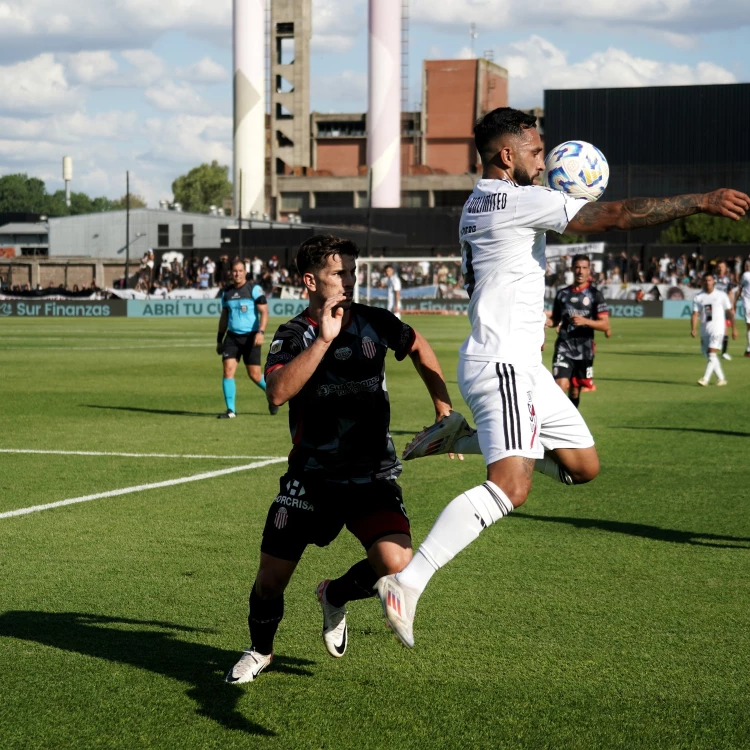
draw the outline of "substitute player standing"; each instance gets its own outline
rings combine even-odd
[[[236,394],[235,374],[240,359],[244,360],[249,378],[262,390],[266,391],[266,384],[260,368],[261,347],[268,318],[268,307],[266,298],[261,287],[248,280],[244,262],[240,259],[235,259],[231,271],[233,284],[222,291],[222,309],[218,331],[216,352],[222,356],[223,366],[223,392],[227,411],[217,416],[223,419],[236,418],[235,400]],[[269,403],[269,410],[272,415],[278,413],[278,407]]]
[[[410,528],[397,478],[402,470],[389,432],[390,406],[385,384],[385,358],[390,348],[399,362],[409,356],[424,382],[433,403],[437,419],[450,414],[451,402],[434,352],[423,337],[386,310],[352,303],[358,249],[351,241],[329,236],[314,236],[301,245],[296,261],[309,295],[309,308],[276,331],[266,364],[269,400],[277,406],[289,401],[289,422],[293,445],[286,474],[281,477],[279,493],[271,505],[263,532],[259,570],[250,595],[249,627],[252,644],[226,676],[227,683],[251,682],[271,661],[275,634],[283,615],[285,589],[307,545],[327,546],[345,526],[361,542],[367,556],[338,579],[321,581],[316,592],[323,614],[323,639],[330,656],[342,657],[347,647],[346,602],[375,596],[374,586],[379,577],[402,569],[411,557]]]
[[[550,327],[560,326],[554,352],[552,373],[558,386],[567,394],[574,406],[578,409],[581,389],[593,389],[594,331],[608,332],[610,328],[608,307],[600,291],[590,281],[590,258],[586,255],[580,254],[573,257],[572,266],[575,280],[574,284],[559,290],[555,299],[551,315],[547,322]]]
[[[695,338],[698,321],[700,321],[701,349],[708,362],[704,375],[697,383],[702,386],[709,385],[712,373],[716,373],[718,379],[717,386],[723,386],[727,385],[718,355],[726,329],[727,322],[731,324],[733,338],[737,339],[737,333],[734,322],[734,314],[730,300],[727,294],[717,288],[714,274],[708,271],[703,278],[703,291],[697,294],[693,300],[693,312],[691,316],[691,336]]]
[[[386,265],[384,270],[386,278],[387,298],[387,309],[395,315],[399,319],[401,319],[401,297],[402,283],[400,278],[392,265]]]
[[[735,299],[735,320],[736,318],[738,302],[741,298],[744,309],[744,314],[747,327],[747,343],[744,357],[750,357],[750,260],[744,262],[744,271],[740,279],[738,292]]]
[[[739,219],[750,207],[750,196],[731,190],[656,199],[639,198],[607,203],[592,203],[532,184],[543,169],[543,146],[533,117],[512,108],[500,108],[489,113],[475,125],[475,142],[483,164],[483,175],[465,204],[459,228],[465,284],[470,297],[469,312],[472,330],[460,351],[458,377],[460,389],[476,421],[477,435],[469,435],[467,422],[457,413],[419,434],[405,452],[412,457],[452,451],[468,452],[467,447],[478,443],[487,465],[487,481],[461,494],[447,505],[408,566],[400,574],[379,579],[378,588],[386,619],[404,645],[413,646],[413,620],[417,601],[435,572],[476,539],[482,531],[523,503],[529,493],[534,469],[578,483],[588,482],[598,474],[599,461],[592,437],[582,417],[542,364],[541,349],[544,341],[545,237],[546,230],[579,234],[628,229],[657,224],[699,212]]]
[[[731,276],[729,274],[727,264],[724,260],[720,260],[717,264],[715,279],[715,288],[719,291],[724,292],[728,297],[733,306],[735,294],[733,288]],[[721,350],[723,359],[731,361],[732,357],[728,352],[728,332],[725,328],[723,335]],[[726,327],[728,328],[730,324],[730,320],[726,320]]]

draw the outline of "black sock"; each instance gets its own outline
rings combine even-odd
[[[284,612],[284,595],[271,599],[261,599],[257,594],[254,585],[249,600],[249,610],[248,623],[252,647],[261,654],[271,654],[273,650],[273,641]]]
[[[724,336],[722,346],[722,354],[726,354],[728,346],[728,336]]]
[[[330,582],[326,591],[326,597],[329,603],[335,607],[340,607],[349,601],[368,598],[375,595],[374,586],[379,578],[367,559],[364,559],[354,565],[341,577]]]
[[[578,397],[570,397],[570,400],[577,409],[579,408],[580,396],[576,396]]]

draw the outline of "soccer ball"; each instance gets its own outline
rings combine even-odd
[[[543,176],[544,186],[567,193],[573,197],[595,201],[602,195],[607,186],[609,177],[609,167],[606,159],[600,150],[591,144],[583,141],[568,141],[559,145],[548,153],[545,160],[545,170]]]

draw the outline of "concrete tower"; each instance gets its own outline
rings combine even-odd
[[[270,75],[271,81],[270,141],[271,147],[271,195],[277,196],[277,175],[294,174],[294,168],[310,167],[310,42],[312,30],[311,0],[273,0],[271,7]]]
[[[265,54],[265,0],[234,0],[233,12],[234,70],[234,164],[233,177],[235,214],[247,217],[253,211],[263,214],[265,207]],[[240,176],[243,183],[240,190]]]
[[[371,206],[376,207],[390,208],[400,206],[400,159],[401,47],[401,0],[369,0],[369,84],[367,126],[368,135],[367,154],[368,167],[372,170],[372,185]]]

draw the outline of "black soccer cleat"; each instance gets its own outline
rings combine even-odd
[[[268,410],[271,415],[277,415],[279,411],[279,407],[274,405],[269,402],[268,406]]]

